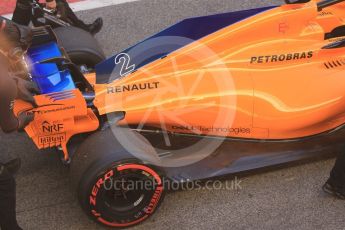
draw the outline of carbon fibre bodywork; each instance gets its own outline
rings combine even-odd
[[[227,138],[222,140],[218,148],[211,154],[205,158],[193,164],[181,167],[164,167],[164,171],[168,178],[176,182],[184,182],[225,176],[231,174],[245,172],[273,166],[279,166],[284,164],[306,160],[332,157],[344,150],[345,146],[345,130],[343,126],[335,130],[306,138],[286,140],[267,140],[232,138]],[[167,157],[166,152],[172,150],[164,144],[164,134],[146,130],[141,132],[150,142],[154,146],[165,153],[159,157]],[[170,134],[171,146],[187,146],[200,141],[205,137],[196,136],[194,135]],[[217,141],[217,137],[208,137],[210,142]]]

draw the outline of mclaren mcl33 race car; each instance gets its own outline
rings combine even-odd
[[[282,5],[186,19],[121,52],[106,60],[91,38],[86,42],[82,35],[59,44],[50,27],[37,29],[27,59],[33,81],[39,86],[41,94],[35,96],[37,108],[20,100],[15,102],[15,113],[34,113],[35,120],[24,129],[39,149],[55,147],[62,155],[63,162],[70,165],[71,180],[81,205],[85,212],[98,222],[111,227],[128,227],[142,222],[153,214],[163,199],[168,183],[185,183],[329,154],[338,150],[345,141],[345,96],[345,1],[336,0],[291,2]],[[60,35],[73,28],[66,27],[55,32]]]

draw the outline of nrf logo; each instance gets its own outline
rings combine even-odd
[[[44,121],[42,124],[42,129],[43,133],[56,133],[62,131],[64,127],[62,123],[57,123],[51,124],[47,121]]]

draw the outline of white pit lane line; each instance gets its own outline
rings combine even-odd
[[[123,3],[139,1],[140,0],[86,0],[84,1],[72,3],[70,5],[71,7],[75,12],[88,10],[100,8],[108,6],[123,4]]]
[[[110,6],[122,4],[130,2],[141,1],[139,0],[86,0],[84,1],[70,3],[70,7],[72,8],[74,12],[83,11],[100,8],[108,6]],[[13,14],[8,14],[4,15],[1,16],[4,16],[5,18],[12,19]]]

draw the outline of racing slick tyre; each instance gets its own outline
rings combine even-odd
[[[83,142],[74,155],[72,159],[71,168],[71,179],[72,185],[75,189],[80,203],[86,213],[99,223],[103,224],[110,227],[119,228],[129,227],[138,224],[142,222],[152,215],[164,199],[165,191],[163,184],[163,173],[156,167],[146,164],[141,160],[135,158],[124,148],[120,144],[113,134],[111,129],[95,133]],[[126,130],[140,137],[146,150],[149,143],[143,136],[136,132]]]
[[[105,60],[105,56],[103,51],[98,42],[91,34],[81,29],[74,27],[71,26],[67,27],[60,27],[53,29],[58,39],[59,43],[65,50],[72,62],[77,65],[85,65],[89,68],[94,69],[95,65]]]

